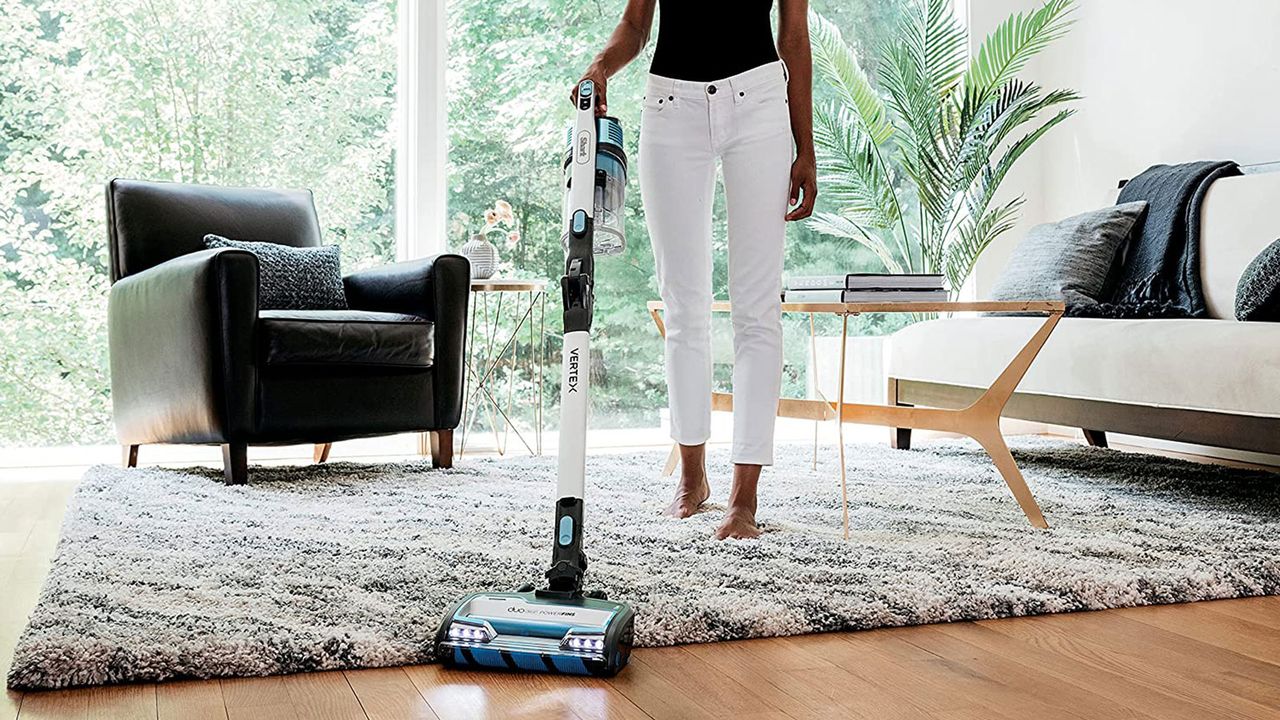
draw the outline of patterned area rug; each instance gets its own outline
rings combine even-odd
[[[973,443],[935,443],[907,453],[869,444],[849,447],[852,539],[842,540],[835,451],[827,447],[815,472],[807,447],[783,447],[763,482],[760,513],[766,533],[754,541],[714,542],[729,470],[726,452],[712,452],[713,503],[707,511],[683,522],[661,516],[671,482],[658,476],[664,452],[592,456],[587,516],[591,585],[638,606],[637,643],[662,645],[1280,593],[1280,486],[1275,475],[1034,439],[1015,443],[1015,453],[1052,526],[1047,532],[1031,529],[985,455]],[[434,471],[422,463],[253,468],[250,486],[224,488],[216,471],[97,467],[88,472],[72,501],[53,568],[17,650],[7,681],[18,689],[190,677],[243,676],[431,661],[430,641],[444,608],[467,590],[510,588],[539,579],[549,556],[555,458],[463,459],[452,471]]]

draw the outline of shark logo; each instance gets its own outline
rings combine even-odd
[[[574,348],[569,352],[566,382],[567,384],[567,393],[578,393],[580,357],[580,349]]]
[[[589,131],[584,130],[578,136],[576,160],[579,164],[584,164],[588,162],[589,158],[590,136]]]

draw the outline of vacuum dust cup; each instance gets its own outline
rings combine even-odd
[[[595,255],[620,255],[625,249],[625,230],[624,223],[625,191],[627,176],[627,159],[623,144],[623,130],[618,120],[612,117],[597,118],[596,167],[594,181],[594,226],[593,251]],[[564,162],[566,188],[570,184],[572,171],[571,162],[574,152],[574,131],[571,127],[568,134],[568,145]],[[562,236],[562,243],[567,251],[569,236],[567,230]],[[570,193],[565,193],[566,213],[572,212],[567,206],[570,201]]]

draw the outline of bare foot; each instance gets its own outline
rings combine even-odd
[[[710,488],[704,471],[697,480],[689,480],[683,479],[677,489],[672,502],[665,511],[666,515],[679,519],[687,518],[697,513],[701,506],[709,498]]]
[[[717,540],[734,539],[750,539],[759,537],[761,533],[756,524],[754,513],[749,508],[739,507],[731,507],[726,513],[725,519],[717,530],[715,536]]]

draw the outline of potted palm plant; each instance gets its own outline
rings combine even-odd
[[[1063,106],[1079,98],[1073,90],[1047,90],[1018,76],[1032,58],[1068,31],[1073,0],[1049,0],[1036,11],[1009,17],[969,57],[968,34],[953,13],[951,0],[912,0],[896,33],[882,44],[882,61],[873,82],[835,25],[813,11],[810,15],[814,65],[834,90],[837,99],[815,108],[815,141],[824,192],[838,207],[834,212],[820,212],[809,222],[817,232],[846,239],[870,249],[890,272],[943,273],[953,293],[964,284],[984,249],[1015,224],[1024,197],[997,200],[997,192],[1011,169],[1033,144],[1075,111]]]

